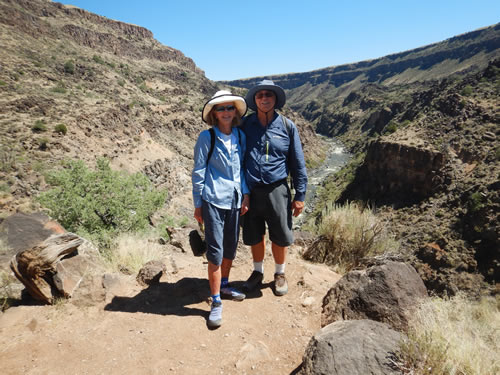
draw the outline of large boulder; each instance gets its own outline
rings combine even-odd
[[[401,340],[403,335],[383,323],[367,320],[358,320],[356,321],[339,321],[326,326],[313,336],[308,345],[305,352],[300,372],[301,375],[364,375],[368,374],[377,375],[400,374],[401,372],[394,368],[392,360]]]
[[[59,224],[46,215],[40,212],[32,213],[27,213],[19,212],[0,220],[0,241],[4,242],[8,251],[4,254],[0,254],[0,263],[6,263],[18,252],[37,246],[52,235],[65,233],[65,229]]]
[[[428,297],[423,281],[413,267],[403,262],[388,261],[380,265],[376,265],[365,270],[350,271],[331,288],[324,298],[321,320],[322,327],[336,321],[344,320],[370,319],[386,323],[397,330],[406,330],[408,323],[408,318],[411,311],[424,298]]]

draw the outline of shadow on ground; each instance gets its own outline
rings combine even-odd
[[[206,316],[208,311],[188,306],[206,301],[209,294],[209,285],[207,279],[191,278],[184,278],[174,283],[160,283],[152,285],[145,289],[135,296],[129,297],[115,296],[109,304],[104,307],[105,311],[139,312],[163,315],[194,316]]]

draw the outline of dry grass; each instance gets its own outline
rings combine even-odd
[[[490,298],[484,298],[478,302],[468,300],[464,295],[459,295],[447,300],[437,298],[432,299],[420,306],[410,322],[409,340],[402,344],[400,355],[400,368],[407,374],[430,375],[459,374],[476,375],[500,373],[500,316],[496,299]]]
[[[138,272],[146,262],[153,260],[162,260],[165,255],[161,245],[146,236],[141,236],[137,234],[130,234],[126,233],[121,235],[116,239],[112,248],[104,253],[103,258],[103,263],[106,269],[113,272],[123,272],[129,274],[134,274]]]
[[[357,266],[362,258],[392,251],[398,247],[397,243],[386,235],[384,223],[378,219],[372,209],[368,208],[362,209],[354,203],[348,203],[344,205],[329,204],[322,214],[322,220],[318,227],[319,240],[303,256],[307,259],[323,262],[337,267],[340,272],[346,272]]]

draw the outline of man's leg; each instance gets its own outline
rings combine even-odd
[[[265,238],[266,237],[262,236],[262,241],[256,244],[251,246],[254,269],[248,280],[243,284],[242,289],[246,292],[250,292],[256,288],[262,283],[263,275],[263,262],[265,255]]]
[[[286,259],[287,247],[283,247],[276,244],[272,242],[272,251],[275,262],[274,287],[274,291],[277,296],[282,296],[288,293],[288,286],[287,281],[285,277],[285,263]]]

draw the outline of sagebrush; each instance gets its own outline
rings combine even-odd
[[[381,253],[394,251],[397,246],[396,242],[387,236],[384,225],[370,208],[362,208],[353,203],[347,203],[343,205],[330,204],[323,210],[320,223],[317,228],[318,239],[304,254],[304,258],[339,267],[339,271],[345,272],[357,266],[364,257]]]

